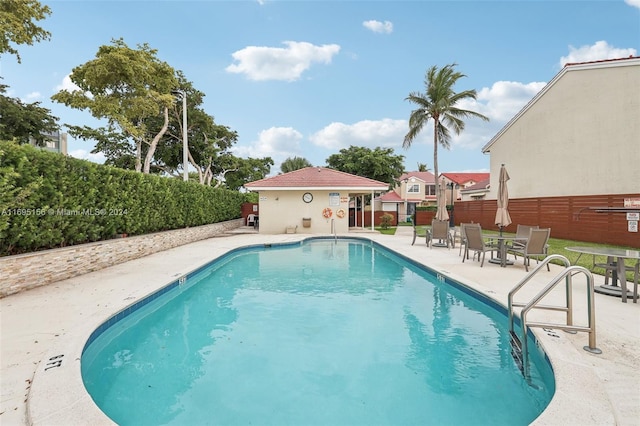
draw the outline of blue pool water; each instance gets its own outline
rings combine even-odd
[[[95,403],[112,419],[120,425],[437,425],[527,425],[546,408],[555,390],[551,366],[532,341],[531,381],[526,382],[511,356],[505,310],[447,278],[437,275],[371,242],[354,239],[344,240],[314,239],[298,244],[238,249],[191,274],[184,284],[175,284],[119,314],[97,330],[88,341],[81,359],[82,378]]]

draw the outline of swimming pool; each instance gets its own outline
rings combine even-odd
[[[90,336],[80,363],[85,386],[97,405],[118,424],[472,424],[528,424],[544,410],[555,391],[550,364],[532,343],[531,384],[524,380],[510,354],[505,310],[447,278],[437,275],[369,241],[313,239],[300,243],[238,249],[169,286],[113,317]]]

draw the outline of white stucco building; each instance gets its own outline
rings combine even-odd
[[[350,207],[354,205],[363,206],[365,196],[370,195],[372,200],[378,194],[387,191],[390,186],[386,183],[322,167],[309,167],[245,184],[246,189],[259,193],[259,233],[264,234],[280,234],[288,232],[303,233],[347,233],[350,226],[365,223],[365,214],[371,215],[370,223],[373,230],[373,210],[366,212],[364,208]]]

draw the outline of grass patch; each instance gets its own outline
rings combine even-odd
[[[389,235],[395,235],[396,231],[396,227],[390,227],[386,229],[384,229],[380,227],[375,227],[374,229],[382,234]]]
[[[584,242],[564,239],[550,238],[548,242],[549,247],[548,254],[556,254],[564,256],[570,261],[571,265],[576,265],[581,266],[589,270],[594,274],[600,275],[604,275],[606,269],[599,267],[595,267],[593,263],[606,263],[607,259],[606,256],[596,256],[569,251],[565,247],[574,247],[578,246],[585,247],[600,247],[639,250],[636,248],[612,245],[608,244]],[[627,281],[633,282],[634,277],[632,271],[627,271],[626,275]],[[633,267],[636,261],[632,259],[625,259],[625,265]],[[498,234],[498,232],[490,231],[487,232],[483,231],[483,235]],[[560,261],[552,259],[551,263],[562,265]],[[509,234],[505,233],[505,235],[516,235],[514,234]]]
[[[565,257],[570,261],[571,265],[578,265],[584,267],[589,270],[594,274],[600,275],[604,275],[605,271],[602,267],[594,267],[594,263],[606,263],[606,256],[595,256],[586,254],[582,254],[566,250],[565,247],[579,246],[586,247],[601,247],[638,250],[638,248],[619,246],[607,244],[584,242],[564,239],[550,238],[548,243],[549,247],[548,254],[560,254]],[[499,231],[487,230],[483,230],[483,235],[497,235]],[[626,275],[627,281],[633,282],[634,276],[633,272],[627,271]],[[632,259],[625,259],[625,265],[633,267],[636,261]],[[416,228],[421,232],[431,227],[429,226],[417,226]],[[562,265],[560,261],[553,260],[551,263]],[[512,233],[505,233],[505,235],[516,235]]]

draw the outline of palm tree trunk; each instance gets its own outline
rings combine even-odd
[[[436,198],[438,201],[438,197],[440,189],[438,182],[438,133],[439,121],[436,119],[434,119],[434,138],[433,142],[434,146],[434,172],[435,178]]]

